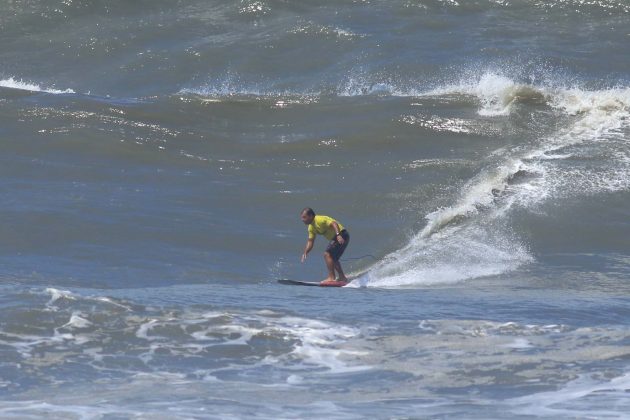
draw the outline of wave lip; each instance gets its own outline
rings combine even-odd
[[[480,102],[480,108],[478,114],[485,117],[504,116],[509,115],[515,104],[522,102],[540,104],[545,104],[549,99],[550,94],[545,88],[541,88],[527,84],[516,82],[506,76],[493,72],[486,72],[477,79],[462,82],[447,86],[434,89],[423,94],[423,96],[468,95],[476,97]]]
[[[55,94],[73,94],[77,92],[71,89],[60,90],[51,88],[45,88],[38,85],[34,83],[25,81],[21,79],[20,80],[10,77],[7,79],[0,80],[0,87],[20,90],[34,92],[41,92]]]

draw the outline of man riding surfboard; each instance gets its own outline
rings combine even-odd
[[[308,254],[312,249],[317,235],[322,235],[330,241],[324,254],[324,258],[328,272],[328,277],[319,284],[324,285],[337,285],[341,283],[345,284],[349,282],[342,269],[339,259],[344,252],[348,244],[350,237],[348,232],[341,223],[328,216],[320,215],[316,215],[312,208],[307,207],[302,210],[301,215],[302,222],[307,225],[308,237],[307,242],[301,260],[303,263],[306,259]],[[335,277],[335,271],[338,275],[338,278]]]

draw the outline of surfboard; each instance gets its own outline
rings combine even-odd
[[[329,284],[323,285],[319,283],[321,282],[314,282],[302,281],[286,279],[281,279],[276,281],[281,284],[290,285],[305,286],[328,287],[340,287],[344,286],[349,283],[340,282],[336,282],[335,284]]]

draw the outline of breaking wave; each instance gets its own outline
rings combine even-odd
[[[429,93],[434,96],[455,95],[472,95],[480,102],[479,115],[496,117],[509,115],[515,103],[522,101],[534,101],[569,118],[569,124],[550,135],[539,138],[530,145],[519,145],[496,153],[481,171],[461,188],[453,204],[426,214],[424,228],[403,248],[387,256],[373,267],[368,274],[356,281],[354,285],[386,287],[414,286],[458,281],[506,273],[534,260],[526,245],[510,227],[509,216],[516,208],[530,210],[553,197],[570,195],[577,196],[630,189],[630,152],[625,136],[630,125],[630,88],[618,88],[596,91],[539,87],[517,83],[505,77],[494,74],[484,74],[476,82],[444,87]],[[607,159],[600,165],[584,165],[571,159],[576,157],[589,160]]]

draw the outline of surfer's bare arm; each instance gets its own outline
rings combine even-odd
[[[306,260],[307,256],[308,253],[312,250],[314,243],[314,239],[309,238],[307,241],[301,260],[303,262]]]

